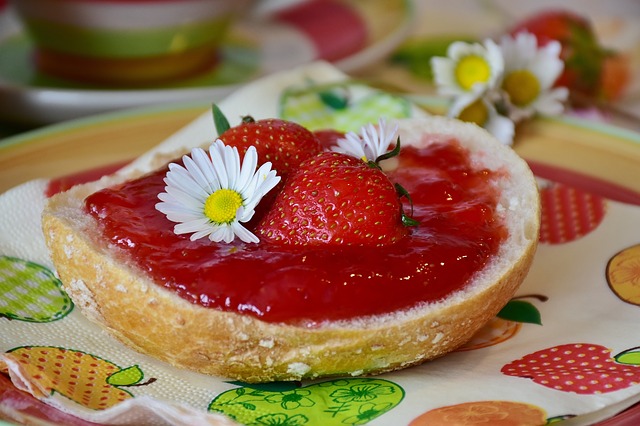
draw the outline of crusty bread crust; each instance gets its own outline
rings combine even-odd
[[[190,303],[151,281],[114,247],[108,246],[97,231],[97,223],[83,211],[83,199],[94,191],[127,178],[122,176],[111,176],[96,182],[78,186],[51,198],[43,214],[43,229],[52,258],[66,291],[87,317],[106,328],[121,341],[137,350],[177,366],[208,374],[252,382],[313,378],[323,376],[373,374],[408,367],[450,352],[465,342],[506,304],[526,276],[535,252],[539,228],[539,200],[535,180],[525,162],[479,127],[440,117],[400,121],[400,136],[404,145],[429,143],[421,137],[426,134],[446,138],[454,137],[470,149],[477,166],[505,171],[505,178],[501,182],[502,197],[499,208],[509,229],[509,236],[498,254],[484,270],[478,272],[472,284],[442,301],[383,316],[324,323],[312,328],[263,322],[251,316],[207,308]]]

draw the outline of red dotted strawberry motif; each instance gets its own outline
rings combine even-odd
[[[581,394],[598,394],[612,392],[640,384],[640,348],[630,349],[612,357],[610,349],[597,344],[581,343],[560,345],[535,352],[527,355],[504,366],[500,371],[505,375],[532,379],[536,383],[549,388],[565,392],[571,392]]]
[[[540,189],[542,212],[541,218],[540,241],[549,244],[561,244],[576,240],[593,231],[602,221],[606,212],[606,203],[603,198],[576,188],[557,183],[543,182]]]

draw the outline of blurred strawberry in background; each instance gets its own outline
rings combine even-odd
[[[525,30],[537,36],[540,45],[544,45],[553,40],[560,42],[562,46],[561,58],[565,64],[565,68],[555,85],[567,87],[570,91],[572,102],[579,104],[583,104],[589,101],[614,101],[620,98],[629,84],[631,76],[629,59],[625,55],[602,46],[599,41],[592,24],[587,18],[573,12],[563,10],[549,9],[530,16],[517,23],[510,31],[511,35]]]

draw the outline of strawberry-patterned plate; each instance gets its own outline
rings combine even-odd
[[[204,72],[187,79],[152,87],[101,87],[53,78],[38,72],[33,63],[33,45],[27,33],[23,30],[10,6],[0,6],[0,90],[4,94],[0,99],[0,120],[30,125],[41,125],[123,108],[191,101],[213,102],[220,99],[244,83],[263,75],[319,59],[331,62],[343,71],[352,72],[380,59],[389,53],[408,35],[413,19],[413,0],[369,0],[365,3],[357,0],[308,0],[296,2],[266,0],[248,12],[244,19],[233,27],[222,47],[216,64]]]
[[[611,419],[616,413],[637,401],[638,342],[632,330],[603,330],[601,324],[620,316],[627,322],[639,317],[636,264],[640,258],[640,235],[634,225],[640,218],[640,182],[637,178],[640,161],[640,134],[614,127],[566,117],[531,121],[520,129],[514,147],[528,161],[540,179],[544,214],[539,255],[530,280],[492,323],[459,351],[418,367],[376,377],[352,377],[308,383],[271,384],[261,387],[232,382],[207,382],[199,396],[205,403],[201,409],[235,416],[244,424],[368,424],[436,425],[449,415],[504,414],[522,420],[554,422],[569,418],[566,424],[595,424],[609,417],[602,425],[621,426],[640,420],[640,408],[632,408]],[[8,139],[0,147],[0,193],[34,178],[50,177],[59,188],[104,173],[143,153],[208,110],[208,105],[198,103],[108,114],[58,124]],[[99,350],[88,351],[74,335],[69,341],[53,340],[44,330],[56,330],[79,321],[79,312],[70,309],[53,276],[41,273],[42,265],[17,259],[15,255],[1,257],[4,271],[20,271],[21,277],[38,277],[17,282],[49,295],[46,315],[39,315],[31,305],[21,303],[19,297],[7,305],[0,326],[23,330],[41,330],[32,346],[10,344],[3,350],[25,360],[24,375],[39,373],[33,369],[55,375],[57,365],[75,359],[93,364],[92,377],[100,381],[113,404],[150,395],[167,400],[180,399],[186,382],[193,386],[205,383],[205,378],[154,363],[129,351],[117,356],[103,333],[94,343]],[[19,391],[0,375],[0,416],[34,423],[33,416],[50,423],[91,424],[63,414]],[[94,407],[102,402],[87,399],[70,388],[71,375],[63,382],[48,386],[66,394],[74,406]],[[313,90],[296,99],[283,97],[280,110],[302,121],[300,105],[312,105]],[[397,101],[380,94],[352,100],[351,111],[339,111],[352,120],[358,108],[389,104]],[[572,364],[589,356],[588,368],[601,369],[590,381],[577,374],[574,380],[559,380],[556,376],[573,374]],[[581,404],[599,398],[610,401],[609,411],[598,410],[595,420],[573,415],[590,412]],[[496,380],[510,384],[506,388],[470,389],[460,385],[476,376],[486,383]],[[554,358],[557,374],[535,371],[536,364]],[[595,283],[599,297],[595,302],[586,298]],[[608,254],[601,259],[590,254],[605,247]],[[77,329],[78,334],[89,338],[97,334]],[[563,321],[558,330],[553,326],[558,317]],[[626,333],[626,340],[618,340],[617,333]],[[604,233],[603,229],[619,229],[617,233]],[[475,392],[481,399],[465,399]],[[11,284],[14,294],[23,291]],[[290,101],[299,108],[285,108]],[[618,372],[629,377],[616,380]],[[616,305],[616,311],[602,309]],[[587,313],[579,310],[588,303]]]

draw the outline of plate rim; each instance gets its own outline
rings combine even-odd
[[[138,107],[100,113],[48,125],[12,136],[0,140],[0,156],[9,155],[21,150],[29,151],[29,145],[43,143],[52,136],[67,137],[85,129],[93,129],[104,126],[106,132],[111,124],[126,121],[136,124],[146,117],[152,120],[157,119],[165,114],[178,113],[186,114],[193,112],[193,120],[197,118],[199,113],[205,113],[211,106],[211,102],[189,101],[188,102],[172,103]],[[603,137],[592,142],[576,141],[578,145],[591,143],[597,149],[610,152],[613,156],[630,152],[635,155],[631,160],[635,165],[640,157],[640,133],[605,122],[596,122],[577,117],[567,116],[538,118],[530,125],[534,133],[538,130],[556,126],[585,133],[589,133]],[[515,140],[514,151],[527,160],[553,168],[559,168],[595,179],[640,194],[640,183],[635,184],[603,178],[601,174],[586,171],[572,164],[560,167],[553,159],[544,160],[541,156],[540,150],[531,149],[527,140]],[[424,97],[416,104],[430,112],[438,111],[442,105],[442,99],[434,97]],[[535,147],[535,140],[530,145]],[[0,170],[0,178],[4,172]]]

